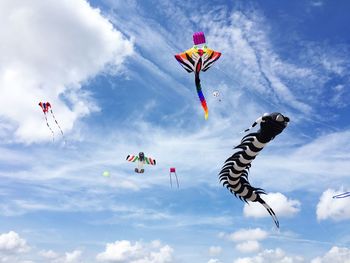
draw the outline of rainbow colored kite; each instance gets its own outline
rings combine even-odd
[[[206,101],[202,91],[201,86],[199,75],[200,71],[204,72],[210,68],[216,60],[220,59],[221,53],[211,49],[206,46],[205,37],[203,32],[196,32],[193,36],[194,46],[182,53],[174,55],[176,59],[185,70],[190,73],[193,72],[195,73],[195,82],[198,96],[201,102],[202,107],[205,113],[205,119],[208,120],[208,109]]]

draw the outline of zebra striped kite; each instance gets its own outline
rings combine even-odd
[[[227,189],[237,197],[244,201],[258,202],[264,206],[271,216],[278,229],[279,227],[279,222],[272,208],[261,198],[261,194],[267,194],[263,189],[251,186],[248,180],[248,174],[251,163],[268,142],[272,140],[286,128],[289,121],[288,117],[284,116],[280,113],[265,114],[256,120],[252,126],[253,127],[260,123],[260,131],[250,133],[243,137],[240,144],[233,149],[239,149],[230,157],[226,160],[219,174],[219,179]]]

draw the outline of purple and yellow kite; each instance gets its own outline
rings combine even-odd
[[[221,53],[211,49],[206,46],[205,37],[203,32],[198,32],[193,35],[194,46],[182,53],[174,55],[176,59],[186,71],[190,73],[193,72],[195,73],[195,82],[198,96],[201,102],[203,109],[205,113],[205,119],[209,118],[208,117],[208,109],[207,104],[202,91],[200,81],[199,75],[200,71],[204,72],[210,68],[216,60],[220,59]]]

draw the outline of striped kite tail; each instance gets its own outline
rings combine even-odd
[[[206,101],[202,91],[200,82],[199,73],[196,72],[195,75],[195,81],[197,93],[201,103],[203,109],[205,113],[205,118],[207,121],[208,117],[208,109]]]
[[[257,200],[260,204],[262,204],[271,216],[274,222],[278,229],[279,227],[279,222],[275,213],[269,205],[259,196]]]

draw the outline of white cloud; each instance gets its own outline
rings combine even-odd
[[[269,233],[259,228],[254,228],[256,229],[241,229],[226,236],[229,240],[237,242],[241,241],[254,240],[262,240],[266,238],[267,238],[268,234]]]
[[[226,239],[230,241],[237,242],[237,243],[235,247],[236,249],[243,253],[250,253],[259,251],[261,248],[260,243],[257,241],[266,239],[268,237],[269,233],[259,228],[254,228],[256,229],[241,229],[230,234],[223,233],[219,233],[219,237],[222,238]]]
[[[75,250],[71,252],[66,252],[65,254],[65,258],[64,263],[69,263],[78,262],[80,260],[82,253],[83,252],[79,250]]]
[[[64,254],[60,254],[55,252],[52,250],[43,250],[39,252],[39,255],[44,258],[45,258],[45,260],[51,263],[77,263],[82,262],[81,258],[82,254],[82,251],[80,250],[75,250],[71,252],[65,252]]]
[[[40,251],[39,254],[41,256],[45,258],[46,259],[54,259],[59,257],[59,255],[55,252],[52,250],[42,250],[44,251]]]
[[[322,220],[331,219],[337,221],[350,219],[350,209],[349,211],[350,203],[350,198],[334,199],[333,196],[346,192],[342,190],[338,190],[328,189],[327,190],[323,192],[317,205],[316,213],[317,217],[318,220]]]
[[[97,261],[104,262],[127,263],[163,263],[172,262],[172,256],[173,250],[169,245],[160,246],[161,244],[159,242],[148,244],[137,242],[133,245],[130,241],[124,240],[120,241],[117,241],[113,243],[108,243],[104,252],[99,253],[96,257]]]
[[[209,249],[209,254],[210,256],[214,256],[218,255],[222,252],[222,248],[219,246],[211,246]]]
[[[17,233],[13,231],[9,231],[8,233],[1,234],[0,237],[0,252],[13,254],[26,252],[29,250],[29,246],[27,245],[26,240],[21,238]]]
[[[239,258],[234,261],[234,263],[300,263],[305,262],[303,258],[299,256],[288,256],[282,249],[276,248],[278,249],[265,250],[260,253],[256,256],[250,257]]]
[[[87,93],[80,90],[81,85],[103,70],[108,63],[112,67],[118,67],[133,50],[131,42],[125,39],[121,33],[115,29],[109,21],[101,15],[100,10],[92,8],[86,0],[71,1],[67,0],[59,1],[50,0],[46,1],[33,0],[29,1],[7,0],[0,2],[0,21],[2,25],[0,32],[0,37],[2,41],[0,69],[0,103],[1,121],[11,126],[11,132],[7,132],[4,139],[13,140],[29,143],[42,140],[50,140],[51,135],[46,126],[41,110],[38,105],[38,101],[50,101],[56,116],[65,132],[71,130],[77,119],[97,109]]]
[[[237,244],[235,248],[241,252],[244,253],[250,253],[259,251],[261,247],[259,242],[255,240],[250,240]]]
[[[340,247],[335,246],[331,248],[324,256],[315,258],[310,262],[313,263],[330,263],[328,262],[337,263],[350,263],[350,248]]]
[[[288,199],[287,197],[280,193],[270,193],[261,197],[270,205],[270,206],[274,211],[279,218],[284,216],[288,217],[293,216],[300,211],[300,202],[296,200],[292,199]],[[259,218],[264,217],[270,217],[269,213],[266,210],[260,203],[256,202],[250,202],[249,204],[245,204],[243,212],[246,217],[255,217]]]
[[[207,262],[210,263],[220,263],[222,262],[218,259],[211,259]]]

